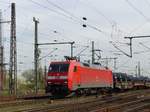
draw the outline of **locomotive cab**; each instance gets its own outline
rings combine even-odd
[[[47,80],[46,93],[50,93],[54,96],[65,96],[72,92],[71,88],[73,87],[71,85],[72,81],[70,79],[72,78],[73,70],[75,66],[79,65],[79,62],[76,60],[72,59],[70,60],[55,62],[51,62],[49,68],[47,77],[46,82]]]
[[[50,92],[53,96],[54,93],[56,95],[57,94],[59,95],[60,93],[64,94],[68,93],[67,85],[68,81],[68,76],[69,64],[70,66],[69,62],[52,62],[49,67],[47,79],[47,82],[46,93]]]

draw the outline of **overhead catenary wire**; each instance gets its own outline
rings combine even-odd
[[[113,46],[125,55],[129,57],[130,57],[132,56],[128,54],[119,48],[118,49],[118,45],[117,47],[113,42],[111,42]]]
[[[87,5],[88,7],[92,8],[94,11],[95,12],[101,16],[102,17],[113,27],[115,25],[115,27],[117,27],[118,24],[120,26],[120,24],[115,20],[107,16],[101,11],[95,7],[91,2],[88,2],[88,0],[86,1],[86,3],[84,2],[85,5]],[[123,30],[121,28],[116,28],[119,29],[121,31],[127,34],[129,33]],[[81,1],[80,1],[81,2]],[[83,3],[83,2],[82,2]]]
[[[144,50],[146,51],[141,51],[133,52],[133,54],[139,54],[146,53],[150,52],[150,50]]]
[[[41,37],[44,38],[44,37],[45,36]],[[40,32],[39,31],[39,33],[40,33]]]
[[[144,15],[144,13],[134,6],[129,0],[125,0],[128,4],[130,7],[131,7],[139,14],[147,21],[150,22],[150,18]]]
[[[30,0],[30,2],[31,2],[37,5],[51,11],[61,15],[72,20],[75,22],[79,23],[79,24],[83,24],[83,21],[80,18],[77,18],[76,16],[67,16],[66,14],[64,14],[57,11],[56,10],[53,10],[46,6],[32,0]],[[100,28],[96,27],[95,26],[91,25],[90,24],[86,23],[86,26],[88,26],[93,29],[103,34],[106,34],[107,32],[103,31],[103,30],[101,30]],[[56,4],[55,4],[55,7],[56,7]],[[29,1],[29,0],[28,0]],[[54,4],[54,3],[53,3]],[[58,7],[57,7],[58,8]],[[68,14],[68,13],[67,14]],[[70,14],[69,14],[70,15]],[[106,35],[105,36],[106,36]]]
[[[149,7],[150,7],[150,2],[148,0],[144,0]]]
[[[1,3],[6,4],[11,4],[8,2],[4,1],[0,1]]]
[[[132,8],[140,15],[147,21],[139,25],[133,29],[129,32],[129,35],[134,32],[140,29],[145,25],[146,25],[147,22],[150,22],[150,18],[145,15],[144,14],[141,10],[140,12],[140,9],[136,8],[129,0],[125,0],[131,8]],[[145,1],[149,2],[146,0],[145,0]],[[148,4],[148,3],[147,2],[147,4]],[[150,5],[149,4],[149,6],[150,6]]]
[[[141,42],[139,44],[148,49],[149,51],[150,49],[150,47],[147,46]]]
[[[5,9],[1,10],[3,13],[8,11],[10,9],[11,5],[9,4]]]
[[[130,2],[128,1],[130,0],[126,0],[126,1],[128,4],[129,5],[135,10],[142,16],[143,16],[146,21],[149,22],[150,22],[150,18],[144,15],[144,13],[137,8]],[[120,51],[125,55],[129,57],[132,57],[132,53],[130,51],[130,55],[125,52],[118,47],[118,46],[113,43],[112,44],[113,46]],[[142,25],[143,25],[143,24],[142,23]],[[131,47],[130,48],[131,50]]]
[[[26,44],[27,43],[23,42],[24,43]],[[33,44],[32,42],[31,44]]]
[[[77,19],[78,19],[78,18],[68,11],[59,6],[48,0],[45,0],[51,5],[52,5],[62,11],[66,14],[68,14],[70,17],[73,17]],[[72,18],[72,19],[73,19],[73,18]]]
[[[113,29],[114,31],[114,27],[115,29],[115,33],[117,28],[117,33],[122,32],[128,34],[128,33],[124,31],[117,27],[117,23],[118,24],[115,20],[113,20],[110,18],[109,18],[106,16],[100,11],[90,3],[88,3],[88,6],[95,10],[98,14],[102,16],[112,27],[112,32],[110,34],[111,39],[115,42],[116,42],[120,43],[119,42],[118,38],[117,41],[114,41],[112,37],[114,36],[113,32],[114,33]],[[117,35],[116,35],[116,36],[120,37]],[[86,3],[87,5],[87,0]]]
[[[147,21],[139,25],[135,28],[131,30],[129,34],[130,34],[140,29],[144,26],[146,25],[146,23],[150,22],[150,20],[149,22],[150,18],[147,17],[146,18],[144,17],[146,20]],[[146,4],[150,7],[150,2],[148,0],[144,0]],[[142,13],[142,17],[144,15],[145,16],[141,11],[138,13]],[[135,10],[138,11],[140,10]],[[146,19],[148,18],[148,20]]]
[[[94,5],[86,1],[86,3],[84,2],[85,5],[89,5],[87,6],[93,9],[95,9],[93,10],[97,13],[102,17],[111,25],[113,25],[115,21],[108,17],[99,10],[94,6],[92,6]],[[81,1],[80,0],[80,2],[81,2]],[[83,3],[83,2],[82,1],[82,3]]]
[[[136,31],[140,29],[148,23],[147,21],[137,26],[130,31],[129,34],[130,35]]]
[[[54,49],[50,52],[44,56],[41,57],[40,56],[39,61],[47,57],[51,54],[57,50],[57,48]]]
[[[17,39],[17,43],[19,43],[27,45],[33,45],[34,43],[24,41],[18,40]],[[4,42],[9,43],[10,43],[10,40],[6,39],[5,40]],[[6,37],[5,36],[5,38],[6,38]]]
[[[51,2],[48,0],[46,0],[46,1],[60,10],[69,15],[74,18],[71,18],[78,21],[82,24],[83,23],[83,19],[81,22],[80,18],[79,18],[75,16],[71,13],[69,12],[57,5],[52,2]],[[94,26],[87,23],[86,24],[86,25],[93,29],[106,35],[109,34],[107,32],[103,31],[100,29]]]
[[[73,20],[73,21],[78,22],[79,24],[83,24],[83,20],[81,20],[81,19],[75,16],[71,13],[65,10],[66,10],[55,4],[53,2],[51,2],[49,0],[45,0],[48,1],[48,3],[59,9],[62,12],[63,11],[65,14],[63,14],[63,15],[61,14],[62,16],[65,16],[66,18],[68,18],[68,16],[70,16],[69,19]],[[105,35],[105,36],[110,36],[110,34],[109,33],[98,28],[98,27],[96,27],[90,24],[86,23],[87,26]],[[41,5],[41,4],[32,0],[32,2],[38,5],[43,7],[43,5]],[[58,14],[60,14],[60,12],[58,13],[58,11],[55,10],[54,12]],[[44,8],[47,8],[50,9],[47,6],[44,6]],[[66,15],[68,15],[67,17]],[[51,10],[52,11],[52,10]],[[66,14],[66,15],[65,15]]]
[[[40,7],[41,7],[50,11],[56,13],[65,17],[73,20],[73,18],[69,16],[67,16],[67,15],[55,10],[48,7],[39,3],[34,1],[35,0],[28,0],[28,1],[33,3],[39,6]]]

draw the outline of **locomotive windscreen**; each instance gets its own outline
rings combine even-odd
[[[69,64],[50,64],[49,71],[50,72],[67,72],[69,67]]]

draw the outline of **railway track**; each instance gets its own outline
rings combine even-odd
[[[131,95],[132,96],[128,95],[124,96],[122,99],[111,103],[107,103],[107,105],[102,105],[90,111],[91,112],[136,112],[140,109],[149,108],[147,110],[149,110],[148,112],[150,112],[150,110],[149,106],[150,108],[150,96],[149,92],[147,90],[147,93],[145,93],[141,92],[139,95],[139,93]],[[139,112],[145,112],[143,111],[145,110],[141,111]]]
[[[0,96],[0,102],[12,101],[16,100],[16,97],[14,96]]]
[[[69,105],[71,106],[67,109],[65,108],[64,110],[54,111],[57,112],[73,112],[71,111],[78,112],[85,112],[92,111],[96,108],[103,108],[108,106],[109,105],[114,105],[114,103],[118,103],[115,105],[122,104],[124,102],[128,102],[132,101],[137,98],[137,100],[139,100],[139,102],[143,102],[142,101],[145,103],[145,100],[144,101],[143,100],[144,97],[146,97],[147,100],[146,93],[144,93],[146,95],[143,97],[140,96],[143,96],[143,94],[142,90],[141,92],[126,94],[120,94],[117,96],[108,97],[103,99],[97,99],[85,102],[77,102],[73,104],[75,105]],[[104,111],[101,112],[108,112],[104,110]],[[97,111],[100,112],[102,111]],[[117,111],[120,112],[122,111]],[[140,99],[138,98],[142,98]]]
[[[150,90],[138,90],[140,91],[135,91],[117,94],[113,94],[112,96],[106,96],[95,98],[95,96],[83,97],[70,98],[66,99],[52,100],[42,100],[44,101],[37,100],[35,103],[34,101],[30,103],[26,104],[22,104],[15,106],[15,103],[14,106],[11,108],[10,106],[11,112],[89,112],[87,111],[94,112],[117,112],[115,111],[120,112],[122,106],[127,107],[125,106],[129,107],[132,103],[132,106],[134,103],[138,105],[134,105],[135,109],[138,109],[143,107],[143,109],[147,107],[148,108],[149,106],[149,96],[146,94],[150,92]],[[8,109],[3,108],[3,111],[7,112],[7,110]],[[129,110],[126,112],[130,112],[133,110]],[[148,100],[146,100],[147,98]],[[133,107],[132,109],[134,109]],[[10,112],[9,109],[8,110]],[[135,102],[132,102],[133,101]],[[121,104],[123,105],[120,105]]]
[[[141,99],[137,99],[133,101],[129,101],[127,102],[125,101],[120,104],[120,102],[116,102],[111,104],[107,104],[109,105],[105,107],[98,108],[95,110],[89,111],[92,112],[133,112],[137,111],[137,110],[145,107],[150,106],[150,95],[149,97],[145,97]]]

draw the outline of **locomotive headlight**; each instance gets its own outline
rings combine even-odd
[[[63,82],[66,84],[67,84],[67,81]]]

